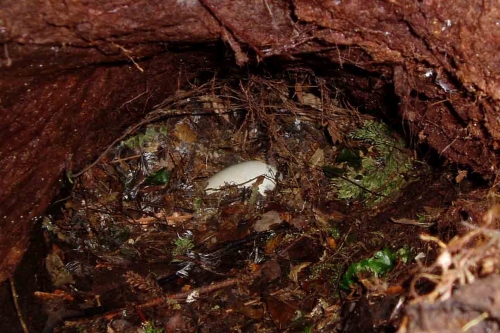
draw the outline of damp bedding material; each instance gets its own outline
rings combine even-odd
[[[390,282],[397,262],[393,253],[384,253],[381,248],[395,248],[402,238],[391,237],[402,227],[373,216],[365,206],[366,189],[346,200],[339,194],[341,188],[353,185],[341,183],[340,176],[353,181],[371,179],[371,172],[381,171],[383,166],[400,165],[400,159],[392,157],[400,150],[378,123],[368,122],[372,118],[339,108],[330,108],[324,101],[325,112],[308,107],[306,116],[298,103],[291,100],[286,104],[294,113],[282,115],[273,110],[248,108],[247,114],[197,117],[199,103],[182,104],[194,115],[183,118],[169,117],[161,122],[147,125],[141,132],[125,140],[107,155],[101,164],[85,173],[76,183],[72,198],[65,206],[61,218],[48,220],[47,230],[67,254],[56,267],[66,268],[68,277],[53,284],[66,286],[87,281],[89,290],[103,290],[104,305],[111,309],[126,309],[132,300],[143,309],[154,307],[171,315],[175,311],[185,319],[190,331],[196,330],[193,323],[203,322],[207,332],[220,329],[242,328],[249,316],[255,320],[255,330],[274,332],[277,325],[289,329],[298,323],[293,319],[298,311],[304,314],[302,318],[313,318],[313,304],[324,298],[325,306],[335,308],[340,304],[337,295],[341,292],[355,292],[360,285]],[[273,81],[273,89],[253,89],[265,105],[283,105],[281,92],[297,86]],[[316,317],[307,324],[318,328],[337,319],[335,311],[322,318]],[[325,137],[324,116],[330,124],[329,135],[337,138],[333,144]],[[163,325],[163,319],[146,310],[147,320]],[[360,185],[381,193],[380,182],[391,182],[392,177],[386,177],[372,187]],[[192,299],[192,303],[166,304],[165,299]],[[328,166],[338,169],[338,174],[324,176]],[[382,173],[400,177],[400,167]],[[196,292],[206,300],[200,303],[191,296]],[[249,197],[233,189],[252,191]],[[272,298],[262,298],[258,295],[276,293]],[[364,160],[373,161],[377,168],[371,168]],[[116,298],[117,293],[127,295],[127,300]],[[380,257],[368,258],[377,251],[381,253]],[[384,226],[390,227],[389,231],[377,231]],[[236,97],[242,101],[248,95],[242,94]],[[215,321],[210,319],[220,307]],[[236,283],[243,288],[230,289]]]

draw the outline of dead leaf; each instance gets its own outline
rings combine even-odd
[[[456,183],[460,183],[465,177],[466,179],[467,174],[468,174],[467,170],[460,170],[459,169],[458,174],[455,179]]]
[[[294,266],[293,265],[288,276],[290,279],[296,283],[298,283],[298,275],[304,268],[308,267],[311,263],[309,262],[305,262],[298,265]]]
[[[192,143],[196,142],[197,138],[196,134],[187,123],[183,122],[181,122],[176,125],[175,130],[175,135],[180,141],[188,143]]]
[[[322,99],[317,96],[311,93],[303,93],[302,98],[303,102],[302,100],[301,104],[307,105],[316,109],[321,110],[322,108]]]
[[[103,206],[105,206],[109,204],[118,202],[121,194],[118,192],[113,192],[108,194],[106,193],[102,193],[101,197],[99,199],[99,203]]]
[[[301,230],[307,227],[309,224],[308,220],[303,216],[301,215],[302,216],[295,217],[290,220],[290,223],[291,225],[299,230]]]
[[[342,134],[337,125],[334,121],[330,120],[328,122],[327,129],[328,133],[330,136],[334,144],[341,143],[343,142],[343,138]]]
[[[270,230],[270,227],[276,224],[280,224],[282,221],[281,217],[279,212],[274,211],[270,211],[265,213],[260,217],[262,218],[255,222],[255,223],[253,227],[255,231],[260,232]]]
[[[247,214],[248,210],[248,206],[243,203],[237,202],[237,203],[227,206],[221,208],[221,218],[223,219],[227,219],[233,216],[238,215],[242,216],[243,215]]]
[[[335,239],[332,237],[327,237],[326,240],[330,249],[335,249],[337,246]]]
[[[249,264],[249,268],[252,273],[258,272],[260,269],[261,267],[262,266],[256,263],[252,262],[250,263]]]
[[[295,311],[298,309],[296,305],[299,304],[295,301],[293,305],[288,302],[284,302],[279,300],[272,297],[267,298],[267,308],[273,320],[278,327],[284,327],[288,323],[292,321],[295,316]]]
[[[46,268],[48,272],[52,282],[55,287],[61,287],[68,284],[74,284],[75,282],[71,274],[67,271],[63,262],[59,255],[54,253],[51,253],[46,257],[45,262]]]
[[[310,159],[309,162],[312,166],[319,167],[323,167],[325,163],[325,157],[324,150],[318,147]]]
[[[281,267],[280,266],[277,262],[273,260],[270,260],[265,262],[262,266],[261,271],[268,281],[272,281],[280,277],[282,273]]]
[[[283,234],[279,234],[275,236],[270,238],[266,243],[264,251],[266,254],[270,254],[274,253],[276,249],[282,240],[283,238]]]
[[[335,210],[331,210],[327,212],[324,212],[320,209],[313,208],[313,212],[315,213],[315,217],[318,222],[324,225],[328,225],[330,220],[337,221],[341,221],[345,219],[345,215]]]
[[[242,314],[247,317],[256,320],[260,320],[263,318],[264,312],[262,306],[251,306],[244,304],[241,300],[237,300],[231,306],[233,310],[237,312]]]

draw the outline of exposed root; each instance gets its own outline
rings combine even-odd
[[[466,284],[470,284],[474,282],[477,277],[483,277],[492,273],[500,266],[500,231],[494,228],[494,223],[500,215],[500,205],[497,204],[490,208],[483,218],[483,223],[479,226],[473,225],[467,222],[462,222],[470,231],[462,236],[453,238],[447,245],[435,237],[427,235],[422,235],[421,238],[426,241],[430,241],[435,243],[441,248],[441,252],[435,262],[430,266],[423,269],[421,273],[417,274],[413,280],[411,290],[412,294],[415,298],[412,302],[414,303],[423,301],[432,303],[438,301],[444,301],[450,298],[455,287]],[[436,285],[433,291],[425,295],[419,295],[415,287],[417,282],[422,282],[424,279]]]
[[[10,284],[13,301],[15,306],[19,321],[24,333],[29,333],[29,331],[26,323],[24,320],[18,299],[19,296],[18,296],[13,278],[10,278],[9,281]]]

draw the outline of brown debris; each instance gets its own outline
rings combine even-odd
[[[281,268],[290,266],[292,283],[310,291],[319,313],[323,306],[317,296],[335,289],[322,281],[340,276],[338,262],[352,262],[401,236],[419,249],[429,265],[437,247],[442,247],[437,262],[415,273],[436,289],[424,301],[417,284],[412,296],[417,297],[402,325],[410,331],[448,330],[498,330],[494,295],[488,300],[487,287],[498,284],[492,274],[498,271],[497,248],[483,243],[496,237],[496,186],[463,194],[476,175],[496,182],[499,162],[500,124],[498,117],[500,96],[498,10],[495,1],[475,2],[460,0],[447,7],[438,1],[358,1],[266,0],[258,2],[222,0],[139,2],[62,2],[6,0],[0,10],[0,182],[0,282],[11,276],[27,247],[31,230],[64,182],[108,190],[99,200],[80,196],[51,227],[61,228],[53,234],[80,240],[74,247],[91,249],[87,262],[72,258],[73,252],[49,254],[46,262],[53,285],[69,289],[85,271],[123,269],[130,285],[156,298],[151,306],[164,305],[165,294],[183,298],[193,294],[163,293],[156,279],[127,270],[143,257],[161,264],[173,258],[197,265],[202,272],[220,277],[216,284],[195,289],[233,307],[240,316],[257,320],[270,316],[276,329],[287,328],[297,310],[312,309],[312,304],[297,306],[294,297],[265,296],[267,312],[244,285],[237,294],[247,300],[234,302],[231,288],[239,281],[230,270],[220,273],[215,263],[202,258],[171,254],[173,236],[186,237],[180,230],[194,231],[193,245],[212,250],[226,241],[231,246],[251,235],[251,227],[263,233],[288,216],[294,230],[272,236],[254,257],[269,256],[261,271],[270,284],[268,293],[288,289]],[[381,206],[374,213],[364,212],[356,201],[346,208],[323,211],[320,203],[333,201],[321,168],[334,157],[326,144],[318,144],[326,132],[333,143],[349,145],[347,134],[367,117],[333,102],[333,92],[343,105],[378,114],[401,127],[408,137],[434,150],[437,155],[459,165],[459,170],[445,180],[414,183],[391,202],[395,207]],[[204,127],[187,118],[176,126],[176,147],[160,154],[164,168],[178,181],[167,190],[165,185],[144,185],[150,169],[131,169],[135,182],[127,195],[156,199],[137,209],[120,196],[126,186],[113,179],[113,172],[133,161],[139,164],[143,154],[113,158],[112,166],[106,165],[109,151],[120,140],[151,121],[169,116],[169,98],[178,94],[181,105],[192,97],[181,94],[220,70],[233,76],[238,85],[219,87],[213,79],[198,107],[202,112],[219,114],[221,121],[211,128],[214,140],[202,141],[204,149],[187,168],[184,154],[201,141]],[[227,201],[212,198],[221,208],[217,215],[201,214],[207,202],[196,197],[198,182],[232,161],[220,158],[226,150],[237,160],[255,156],[284,164],[287,178],[275,198],[287,209],[277,210],[270,206],[264,210],[255,192],[247,206],[235,191]],[[176,312],[168,322],[167,331],[196,326]],[[439,234],[425,237],[426,247],[415,238],[421,225]],[[373,309],[363,294],[356,306],[370,317]],[[84,208],[89,212],[86,228],[73,228],[81,222],[76,212]],[[286,137],[289,129],[299,125],[303,136],[295,142]],[[206,309],[203,313],[207,331],[219,319]],[[193,203],[178,195],[184,183],[189,182]],[[374,281],[369,292],[387,292],[385,282]],[[108,224],[130,227],[130,235],[109,229]],[[265,211],[275,214],[268,220],[256,218]],[[227,43],[233,54],[219,48],[218,41]],[[243,108],[248,112],[244,118],[232,119]],[[468,300],[474,289],[484,297]],[[235,129],[232,136],[223,136],[227,126]],[[226,313],[236,328],[242,322]],[[131,325],[117,317],[116,327]],[[102,169],[86,172],[103,160]],[[38,294],[48,299],[57,294],[49,292]],[[355,328],[373,326],[370,319]],[[340,230],[346,233],[341,239],[332,236]],[[425,274],[442,274],[436,281]],[[405,290],[402,283],[388,288]],[[146,118],[153,108],[157,118]],[[239,72],[233,64],[248,67]],[[284,70],[290,81],[278,76]],[[316,277],[303,282],[301,276]],[[241,267],[231,267],[241,275]],[[125,206],[126,214],[116,213]],[[260,280],[250,287],[262,286]]]
[[[408,327],[400,330],[401,333],[408,332],[455,332],[460,331],[475,332],[498,331],[500,327],[498,323],[500,319],[500,278],[496,275],[492,275],[486,278],[478,280],[471,284],[459,287],[449,299],[434,303],[430,303],[424,302],[415,304],[408,307],[407,312],[410,319]]]
[[[355,76],[344,81],[357,99],[366,105],[374,102],[375,91],[394,83],[402,117],[410,120],[410,128],[440,153],[452,161],[468,165],[487,178],[496,171],[497,158],[494,152],[500,131],[496,120],[496,100],[500,99],[495,65],[498,52],[493,32],[496,28],[495,7],[484,2],[484,7],[464,0],[447,7],[433,3],[395,2],[344,2],[312,3],[307,0],[296,0],[291,7],[287,2],[266,0],[257,4],[240,1],[234,2],[205,0],[201,3],[195,1],[154,4],[142,2],[118,5],[104,3],[86,4],[72,3],[68,8],[42,1],[34,7],[28,2],[18,5],[14,0],[4,3],[0,12],[3,29],[2,92],[3,123],[8,130],[4,132],[1,166],[3,184],[0,198],[3,203],[0,213],[2,228],[13,237],[1,251],[14,265],[18,257],[10,249],[24,252],[29,220],[41,212],[56,191],[57,179],[67,162],[79,169],[136,117],[127,102],[132,96],[142,96],[133,102],[139,113],[153,103],[159,91],[163,96],[173,89],[161,88],[170,78],[177,77],[179,65],[171,62],[171,58],[200,62],[194,54],[179,56],[170,53],[149,61],[140,61],[143,57],[161,54],[161,42],[204,42],[218,40],[222,31],[237,52],[240,64],[247,61],[245,44],[262,59],[274,55],[290,56],[321,51],[324,58],[343,66],[348,64],[383,75],[365,83]],[[92,68],[87,65],[128,60],[132,65]],[[12,271],[12,264],[2,263],[1,281]],[[36,110],[38,123],[30,123]],[[217,67],[214,61],[205,61],[208,66]],[[51,147],[43,154],[38,147]],[[116,124],[113,136],[109,124]],[[58,142],[59,149],[53,149],[53,142]],[[32,165],[38,166],[34,176]],[[71,73],[62,70],[78,69]]]

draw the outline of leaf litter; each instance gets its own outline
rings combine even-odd
[[[273,76],[214,77],[203,84],[187,87],[153,109],[144,121],[130,129],[90,167],[75,175],[72,193],[58,213],[45,216],[43,224],[46,242],[54,248],[45,260],[54,289],[39,292],[52,293],[61,290],[72,297],[58,300],[52,315],[59,319],[51,321],[55,332],[127,331],[144,332],[209,332],[220,331],[277,332],[347,331],[352,315],[364,300],[370,300],[372,315],[363,319],[365,324],[382,330],[399,327],[403,316],[400,303],[411,293],[418,294],[418,285],[410,284],[413,273],[438,254],[434,239],[419,239],[418,226],[394,221],[426,219],[430,226],[443,215],[456,194],[455,188],[441,177],[430,177],[432,170],[414,159],[414,152],[406,147],[402,138],[385,124],[348,106],[331,81],[300,69],[295,69]],[[252,187],[226,186],[212,193],[205,191],[207,180],[219,171],[242,162],[256,160],[277,167],[276,188],[264,196],[258,190],[263,177],[252,179]],[[444,275],[453,262],[453,255],[449,263],[440,263]],[[488,232],[481,228],[473,234]]]

